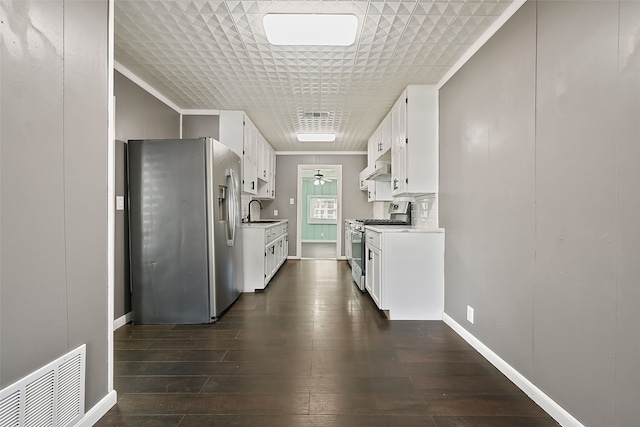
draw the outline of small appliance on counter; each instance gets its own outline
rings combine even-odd
[[[352,263],[352,276],[355,282],[361,291],[365,291],[365,263],[363,261],[365,258],[365,241],[364,237],[366,225],[391,225],[406,226],[411,225],[411,203],[407,201],[395,202],[390,203],[389,207],[390,219],[356,219],[353,223],[351,227]]]

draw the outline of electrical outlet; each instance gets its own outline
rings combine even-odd
[[[321,233],[321,237],[324,237],[324,233]]]
[[[274,216],[278,216],[278,210],[274,210],[273,213]]]
[[[472,325],[474,322],[474,308],[468,305],[467,308],[467,319]]]

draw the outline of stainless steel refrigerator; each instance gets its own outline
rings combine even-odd
[[[127,147],[130,229],[130,264],[132,308],[132,319],[135,324],[184,324],[209,323],[216,320],[241,294],[243,287],[241,233],[240,182],[241,158],[223,144],[211,138],[194,139],[154,140],[130,140]]]

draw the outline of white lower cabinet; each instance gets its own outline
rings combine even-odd
[[[272,224],[244,224],[242,230],[243,247],[244,281],[244,292],[252,292],[265,289],[273,277],[285,261],[288,255],[288,223],[285,221]]]
[[[394,320],[442,320],[444,305],[444,229],[404,231],[390,227],[374,227],[366,227],[366,248],[365,259],[366,265],[365,288],[379,309],[386,311],[389,319]]]
[[[373,245],[367,243],[366,248],[366,266],[365,287],[371,297],[379,308],[381,307],[381,274],[382,270],[381,259],[381,250]]]

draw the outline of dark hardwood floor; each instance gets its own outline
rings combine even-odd
[[[351,280],[348,264],[344,261],[314,260],[293,261],[288,260],[264,293],[243,294],[219,322],[209,325],[124,326],[115,332],[115,388],[118,393],[118,404],[99,421],[97,426],[176,427],[237,426],[291,427],[304,426],[376,427],[380,426],[461,427],[509,427],[558,426],[552,419],[446,325],[439,321],[388,321],[379,312],[366,294],[360,293]]]

